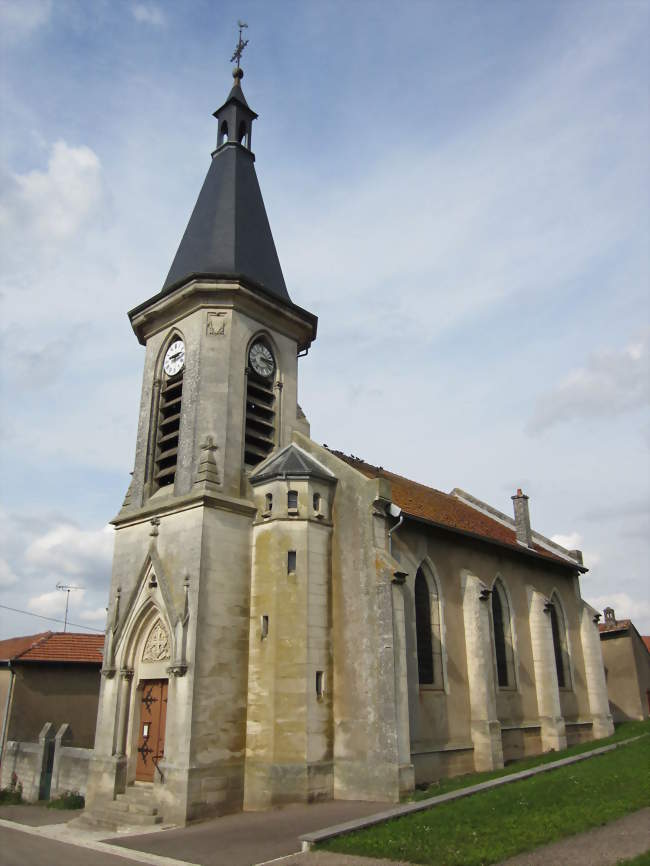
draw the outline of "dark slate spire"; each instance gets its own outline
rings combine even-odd
[[[219,124],[217,143],[206,178],[162,290],[163,295],[193,277],[233,278],[251,282],[282,301],[290,302],[254,167],[254,155],[251,150],[251,127],[258,115],[248,106],[241,87],[242,70],[238,66],[233,73],[235,82],[224,104],[213,113]]]

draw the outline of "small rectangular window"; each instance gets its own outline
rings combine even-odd
[[[316,673],[316,694],[318,699],[320,700],[324,697],[325,691],[325,672],[318,670]]]
[[[321,505],[321,497],[320,493],[313,493],[313,509],[317,514],[320,513]]]
[[[268,631],[269,619],[268,615],[261,615],[261,639],[264,640],[268,635]]]
[[[287,569],[288,573],[294,573],[296,570],[296,551],[290,550],[287,557]]]
[[[297,491],[288,491],[287,502],[289,511],[297,511],[298,507],[298,495]]]
[[[266,493],[265,498],[265,513],[271,513],[273,505],[273,495],[270,493]]]

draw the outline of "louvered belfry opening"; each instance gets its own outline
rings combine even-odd
[[[249,467],[253,467],[260,463],[274,448],[275,418],[275,395],[273,385],[273,378],[265,379],[256,374],[253,370],[249,370],[247,381],[245,438],[245,464]]]
[[[154,479],[154,485],[156,489],[174,484],[177,464],[183,383],[183,371],[171,377],[164,374],[160,395],[155,452]]]

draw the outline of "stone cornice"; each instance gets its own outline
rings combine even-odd
[[[170,497],[168,500],[152,498],[145,505],[137,509],[122,510],[109,522],[117,528],[147,522],[154,516],[168,515],[185,511],[200,507],[213,508],[246,515],[253,518],[258,510],[253,502],[225,495],[216,491],[194,491],[186,495]]]
[[[262,319],[265,325],[297,340],[299,352],[308,348],[316,335],[317,317],[293,304],[285,304],[263,293],[245,281],[196,277],[168,294],[158,295],[128,313],[131,324],[140,343],[144,345],[151,336],[168,327],[179,319],[197,310],[216,306],[229,307],[247,314],[256,319]]]

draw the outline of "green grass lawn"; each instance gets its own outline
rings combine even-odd
[[[622,860],[618,861],[617,866],[650,866],[650,850],[644,854],[642,854],[630,860]]]
[[[416,801],[443,794],[531,768],[567,757],[583,753],[616,742],[646,733],[650,733],[650,720],[621,723],[616,729],[613,735],[609,737],[576,745],[560,752],[553,751],[514,762],[499,770],[468,774],[451,778],[442,779],[430,785],[425,789],[420,789],[408,797],[408,801]]]
[[[486,866],[516,854],[611,821],[650,804],[650,736],[592,759],[416,813],[337,838],[318,846],[328,851],[394,859],[435,866]]]

